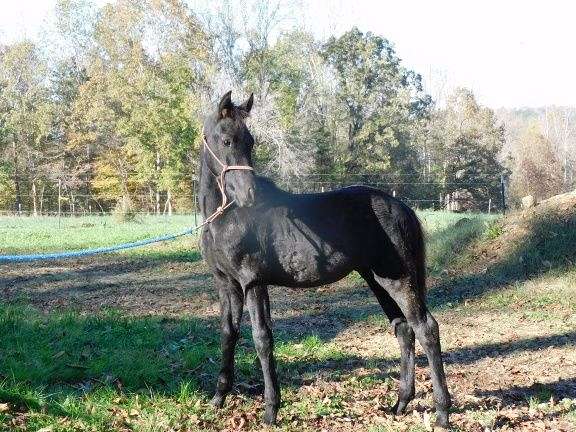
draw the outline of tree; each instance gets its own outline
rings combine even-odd
[[[47,70],[46,64],[37,47],[29,41],[23,41],[7,47],[0,60],[0,116],[6,161],[4,169],[11,171],[15,197],[14,208],[19,211],[24,201],[31,201],[34,216],[38,213],[41,203],[40,183],[46,174],[46,163],[50,152],[49,147],[53,108],[45,78]],[[25,189],[29,189],[30,193],[26,194]]]
[[[539,108],[508,109],[500,109],[498,115],[506,126],[505,159],[512,172],[512,178],[511,190],[514,199],[518,200],[528,194],[536,194],[541,199],[560,192],[573,190],[576,186],[574,175],[576,164],[576,109],[569,107],[548,106]],[[542,177],[543,173],[547,173],[548,178],[542,178],[539,184],[529,178],[536,179]],[[530,176],[527,168],[531,166],[535,171]],[[557,182],[559,177],[561,185]]]
[[[511,178],[511,185],[512,191],[516,197],[531,195],[540,200],[562,192],[564,182],[563,175],[563,164],[554,152],[552,143],[542,134],[538,123],[533,123],[525,128],[517,144],[513,172]]]
[[[205,83],[203,75],[207,58],[205,36],[191,12],[181,2],[174,0],[139,2],[125,0],[104,7],[96,25],[94,50],[88,71],[89,79],[81,88],[75,104],[74,118],[78,135],[71,145],[77,147],[89,146],[96,149],[93,184],[100,196],[106,199],[122,196],[121,202],[127,202],[136,196],[148,196],[140,205],[150,205],[157,213],[161,211],[161,200],[163,196],[166,210],[170,212],[175,199],[190,205],[190,194],[185,187],[190,185],[193,167],[189,162],[200,135],[198,121],[199,91]]]
[[[338,38],[331,37],[323,48],[323,55],[338,82],[337,94],[338,102],[345,107],[345,115],[340,119],[338,127],[346,129],[348,141],[339,150],[347,174],[363,171],[378,173],[414,173],[416,166],[416,156],[411,140],[414,133],[413,125],[427,115],[431,102],[430,97],[423,93],[420,76],[402,66],[390,42],[384,38],[368,33],[364,34],[355,27]]]
[[[280,36],[275,45],[267,51],[267,88],[262,100],[265,105],[255,110],[253,125],[256,135],[262,144],[257,150],[257,157],[259,164],[264,166],[265,172],[274,175],[286,183],[309,172],[314,161],[311,155],[318,144],[310,134],[308,125],[318,104],[316,82],[313,69],[320,59],[316,53],[318,46],[310,34],[294,31]],[[251,84],[257,87],[260,75],[249,68],[246,73],[249,80],[254,77],[255,81]],[[245,65],[250,68],[250,61]]]
[[[498,122],[493,111],[478,104],[472,92],[463,88],[459,88],[447,99],[446,108],[436,111],[432,117],[430,128],[431,139],[430,148],[431,171],[441,186],[439,191],[443,196],[450,195],[469,196],[473,198],[472,208],[481,209],[480,204],[487,205],[487,201],[499,195],[500,177],[506,170],[499,161],[498,157],[504,142],[504,129]]]
[[[285,109],[290,103],[294,109],[294,96],[300,93],[300,82],[292,81],[287,86],[278,84],[289,70],[293,72],[299,67],[286,61],[287,50],[297,56],[307,49],[309,40],[298,37],[296,32],[290,34],[299,40],[290,40],[282,36],[273,44],[273,36],[287,17],[292,14],[291,2],[252,0],[234,3],[226,1],[222,3],[212,18],[207,20],[214,40],[214,59],[220,71],[212,81],[212,89],[216,97],[231,89],[235,95],[239,96],[251,93],[255,94],[255,108],[251,115],[251,128],[256,141],[255,154],[255,164],[265,173],[285,182],[308,172],[310,165],[311,146],[293,133],[295,129]],[[304,63],[308,60],[307,54],[299,60]],[[304,42],[303,50],[299,51],[299,42]],[[290,61],[297,63],[299,57],[292,57]],[[213,101],[206,108],[211,109]]]
[[[254,160],[258,171],[279,180],[283,186],[303,189],[355,182],[373,183],[404,198],[438,202],[439,196],[469,194],[478,205],[499,193],[499,175],[508,168],[516,172],[531,161],[517,162],[524,121],[510,123],[506,134],[492,111],[478,104],[471,92],[460,88],[439,108],[423,90],[420,75],[404,67],[390,42],[382,37],[355,29],[323,42],[288,22],[297,12],[297,0],[246,0],[203,5],[209,11],[202,22],[183,0],[120,0],[97,7],[91,0],[57,0],[55,30],[40,47],[24,42],[0,49],[0,151],[3,157],[0,166],[0,197],[17,196],[11,206],[29,205],[37,211],[44,205],[43,190],[54,196],[58,179],[72,211],[99,205],[104,211],[119,203],[131,202],[141,210],[158,212],[190,207],[192,183],[201,140],[201,116],[213,109],[214,99],[229,90],[239,99],[254,91],[255,105],[249,125],[256,141]],[[562,166],[563,191],[574,186],[574,114],[569,108],[549,108],[529,113],[540,123],[540,132]],[[309,175],[316,183],[300,187]],[[443,95],[442,82],[437,93]]]
[[[544,137],[549,141],[553,148],[556,158],[562,162],[563,182],[563,190],[571,190],[576,186],[574,176],[576,161],[576,108],[572,107],[546,107],[542,118]]]

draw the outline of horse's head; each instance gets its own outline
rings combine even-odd
[[[235,200],[239,207],[250,206],[254,203],[255,195],[255,177],[253,171],[241,167],[252,167],[252,160],[251,156],[254,140],[245,123],[245,118],[249,115],[253,102],[253,94],[249,97],[247,101],[237,106],[231,101],[231,90],[222,97],[218,105],[216,113],[208,117],[204,124],[204,135],[205,143],[202,155],[207,166],[214,175],[219,176],[223,170],[228,170],[223,178],[227,196]]]

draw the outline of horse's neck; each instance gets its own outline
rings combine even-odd
[[[222,203],[222,197],[215,177],[207,166],[203,155],[201,155],[199,167],[199,204],[202,217],[205,219],[214,213]],[[256,180],[260,182],[258,186],[259,192],[258,199],[267,201],[272,203],[277,202],[286,202],[299,195],[283,190],[279,188],[271,181],[266,178],[258,178]]]
[[[211,173],[204,160],[204,156],[201,155],[199,182],[199,203],[201,214],[204,219],[213,214],[221,204],[222,198],[216,181],[216,177]]]

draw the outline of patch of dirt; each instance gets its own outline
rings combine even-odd
[[[131,315],[153,315],[176,316],[191,314],[204,317],[218,315],[218,295],[211,288],[211,276],[207,274],[205,265],[202,261],[192,262],[169,262],[145,259],[136,259],[123,256],[106,256],[71,261],[53,262],[48,265],[38,264],[22,264],[7,266],[0,266],[0,296],[4,302],[25,302],[45,311],[62,308],[70,308],[83,312],[97,312],[106,309],[116,309]]]

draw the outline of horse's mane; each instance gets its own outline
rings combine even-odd
[[[268,202],[277,202],[287,198],[291,195],[289,192],[285,191],[278,187],[272,179],[266,177],[260,176],[255,176],[255,179],[257,187],[257,201],[262,199]]]
[[[258,192],[266,195],[271,194],[289,194],[277,186],[275,182],[271,179],[267,177],[256,175],[255,178],[258,188]]]

